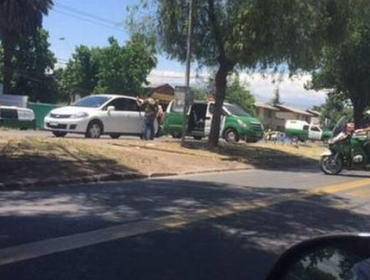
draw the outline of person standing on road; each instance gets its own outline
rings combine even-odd
[[[145,114],[144,118],[143,131],[143,140],[154,140],[155,132],[154,123],[157,117],[158,111],[158,105],[156,101],[152,98],[148,98],[144,100],[137,98],[137,103],[139,107],[144,109]]]

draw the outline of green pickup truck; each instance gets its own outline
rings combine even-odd
[[[290,138],[294,141],[299,141],[303,142],[307,140],[318,140],[326,142],[328,140],[332,137],[332,131],[325,130],[321,129],[318,125],[309,124],[308,122],[299,120],[288,120],[285,124],[285,132],[286,136]]]
[[[240,107],[233,104],[225,103],[223,109],[221,124],[220,136],[229,142],[237,142],[242,139],[248,142],[257,142],[263,138],[264,128],[261,122],[257,119],[252,117]],[[193,137],[198,140],[209,135],[210,131],[214,107],[214,101],[205,102],[196,102],[190,107],[187,115],[188,125],[187,135]],[[173,101],[169,105],[166,111],[166,115],[164,123],[164,132],[171,135],[175,138],[181,138],[182,126],[183,106]]]

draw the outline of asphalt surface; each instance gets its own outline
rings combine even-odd
[[[267,273],[282,252],[299,241],[325,234],[343,232],[370,232],[370,177],[367,173],[353,172],[333,177],[323,175],[314,167],[304,170],[256,170],[127,182],[84,186],[36,188],[25,191],[4,191],[0,193],[0,279],[69,279],[190,279],[264,279]]]

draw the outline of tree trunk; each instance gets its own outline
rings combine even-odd
[[[355,127],[357,129],[362,128],[363,124],[364,116],[363,118],[363,113],[365,109],[365,107],[361,105],[355,104],[354,102],[353,112]]]
[[[221,126],[221,121],[222,109],[225,98],[227,85],[227,79],[228,73],[234,68],[226,62],[220,62],[220,66],[217,72],[215,82],[216,86],[215,99],[215,103],[213,115],[212,120],[211,129],[209,137],[208,142],[209,147],[214,147],[218,146]]]
[[[225,98],[227,83],[227,77],[229,72],[234,68],[234,64],[229,61],[226,54],[225,50],[224,41],[222,34],[221,29],[218,23],[215,10],[215,0],[208,0],[208,12],[209,18],[211,25],[212,30],[214,34],[214,38],[218,49],[218,55],[217,59],[219,64],[219,68],[216,77],[216,82],[215,104],[210,133],[208,140],[208,147],[214,147],[218,146],[219,140],[220,129],[222,108]]]
[[[11,36],[13,35],[4,34],[2,40],[2,44],[4,52],[4,63],[3,84],[3,93],[6,94],[10,94],[11,92],[11,83],[13,76],[14,70],[13,72],[13,67],[12,62],[16,45],[16,40]]]

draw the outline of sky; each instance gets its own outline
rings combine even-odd
[[[125,28],[125,20],[127,16],[126,6],[137,4],[140,0],[54,0],[55,6],[48,16],[44,18],[44,28],[49,31],[50,37],[51,49],[55,54],[58,60],[58,65],[63,67],[70,57],[75,47],[79,45],[86,45],[90,47],[104,46],[108,44],[107,40],[110,36],[114,36],[123,44],[129,39],[129,35]],[[292,80],[286,74],[279,86],[282,101],[286,104],[306,109],[324,103],[326,96],[324,92],[314,92],[304,90],[304,84],[310,79],[310,75],[305,75],[297,79]],[[174,60],[167,59],[165,55],[158,56],[158,64],[156,69],[152,71],[148,79],[153,85],[164,83],[169,83],[174,86],[184,84],[185,80],[184,74],[186,66]],[[273,96],[273,92],[277,85],[273,83],[271,77],[265,78],[258,74],[252,74],[240,73],[242,79],[259,102],[268,102]],[[203,70],[201,74],[196,75],[194,68],[191,83],[194,87],[199,84],[201,80],[206,80],[208,76],[207,70]]]

